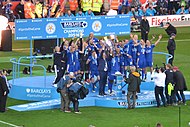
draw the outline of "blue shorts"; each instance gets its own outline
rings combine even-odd
[[[137,60],[136,59],[132,59],[132,64],[133,66],[137,66]]]
[[[71,72],[75,72],[75,67],[72,63],[72,66],[70,63],[68,71]]]
[[[139,60],[138,64],[138,68],[146,68],[146,60],[144,59],[140,59],[142,60]]]
[[[96,75],[96,77],[99,76],[99,72],[97,71],[91,71],[90,76],[91,74],[91,78],[94,78]]]
[[[116,76],[114,76],[115,72],[115,71],[112,71],[108,73],[109,78],[107,79],[112,80],[116,79]]]
[[[152,67],[153,66],[153,62],[151,61],[146,61],[146,67]]]
[[[80,63],[78,61],[75,65],[75,72],[80,70]]]
[[[127,57],[125,57],[124,60],[124,66],[131,66],[132,64],[132,59]]]

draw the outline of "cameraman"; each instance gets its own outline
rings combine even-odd
[[[154,79],[155,89],[155,96],[157,103],[157,107],[160,107],[160,103],[159,94],[160,96],[164,106],[166,106],[165,98],[163,92],[165,85],[166,74],[164,72],[164,68],[162,67],[160,68],[158,68],[154,69],[152,74],[151,77],[152,78]]]
[[[70,103],[69,97],[68,94],[68,85],[69,87],[72,83],[71,77],[72,78],[73,78],[73,74],[66,73],[64,77],[60,79],[60,82],[59,80],[58,85],[57,92],[60,93],[61,97],[61,111],[67,112],[65,113],[71,112],[69,107]]]
[[[77,75],[76,77],[72,79],[73,81],[73,83],[68,86],[68,92],[70,101],[72,101],[74,110],[74,113],[78,114],[82,114],[81,113],[78,108],[79,107],[79,103],[78,99],[84,99],[88,93],[89,92],[88,89],[85,88],[81,82],[82,80],[82,75]]]

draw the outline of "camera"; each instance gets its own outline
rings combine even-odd
[[[157,64],[156,65],[155,69],[154,67],[155,72],[159,73],[159,68]]]

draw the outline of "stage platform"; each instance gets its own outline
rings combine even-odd
[[[8,81],[13,85],[10,92],[9,97],[20,100],[36,101],[35,102],[27,104],[19,105],[8,107],[8,108],[19,111],[40,110],[58,108],[60,108],[60,94],[56,92],[56,88],[51,86],[54,79],[54,76],[47,76],[46,79],[46,86],[44,83],[44,76],[38,76],[34,77],[26,77],[12,80]],[[117,91],[117,85],[114,85],[113,89],[114,89],[116,94],[111,96],[109,95],[103,96],[103,97],[98,95],[98,88],[97,88],[95,93],[92,92],[91,87],[90,85],[85,85],[89,90],[90,91],[86,98],[80,101],[79,105],[80,107],[93,106],[109,107],[114,108],[126,108],[127,106],[126,96],[127,90],[127,86],[128,85],[124,86],[126,84],[122,83],[123,87],[122,92],[123,90],[122,94],[121,91]],[[147,107],[151,107],[156,106],[156,103],[154,95],[154,84],[152,81],[148,80],[146,82],[142,82],[141,86],[140,87],[141,91],[142,92],[138,93],[138,98],[136,103],[136,107],[138,108]],[[188,100],[190,100],[190,92],[185,92],[186,98]],[[106,86],[106,90],[107,92],[107,88]]]

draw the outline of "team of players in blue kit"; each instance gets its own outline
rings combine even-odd
[[[90,83],[92,84],[93,91],[94,93],[97,83],[97,82],[105,87],[105,82],[108,86],[109,94],[113,94],[112,87],[116,78],[115,73],[119,72],[125,76],[123,77],[127,77],[128,73],[129,66],[136,66],[141,73],[141,78],[142,80],[146,79],[146,68],[149,67],[152,73],[153,59],[153,55],[152,55],[154,47],[157,45],[162,37],[162,35],[159,36],[157,41],[153,44],[151,44],[151,41],[147,40],[146,43],[142,39],[140,40],[138,39],[138,35],[130,35],[130,40],[125,40],[119,41],[117,37],[112,34],[109,38],[105,37],[99,40],[93,36],[91,32],[87,40],[82,39],[82,33],[75,43],[73,39],[69,42],[64,39],[63,45],[61,45],[62,51],[64,50],[66,52],[64,56],[66,55],[67,59],[66,61],[66,65],[64,70],[68,72],[73,72],[75,75],[80,74],[85,78],[84,82],[90,79]],[[101,91],[99,88],[99,94],[104,96],[105,90]],[[102,77],[102,71],[108,77]],[[101,57],[103,60],[103,66],[100,60]],[[105,79],[106,81],[101,82]]]

